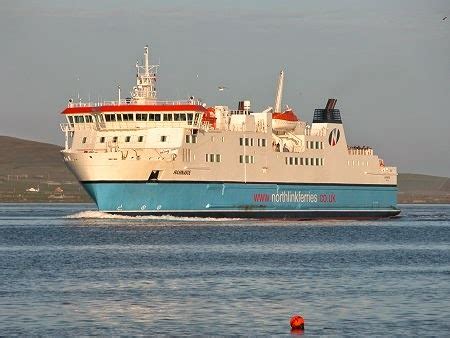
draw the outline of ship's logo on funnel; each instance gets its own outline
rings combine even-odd
[[[333,146],[334,146],[338,143],[340,135],[340,133],[339,129],[335,128],[330,132],[328,140],[330,145]]]

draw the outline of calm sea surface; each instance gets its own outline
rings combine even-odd
[[[164,217],[145,217],[139,218],[113,217],[94,211],[92,205],[0,204],[0,335],[129,335],[140,334],[259,335],[290,334],[289,317],[295,313],[303,314],[306,322],[305,335],[364,335],[450,336],[450,206],[402,206],[402,218],[377,221],[322,221],[318,222],[196,219]]]

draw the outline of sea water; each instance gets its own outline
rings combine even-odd
[[[149,335],[158,334],[181,335],[290,335],[289,319],[294,314],[301,314],[306,320],[304,335],[358,335],[450,336],[450,205],[403,205],[401,217],[383,220],[359,221],[290,221],[156,217],[121,217],[100,213],[90,204],[0,204],[0,335]]]

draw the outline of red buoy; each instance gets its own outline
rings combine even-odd
[[[295,315],[291,317],[290,322],[290,323],[292,330],[297,330],[299,329],[303,330],[304,328],[304,318],[301,316],[299,315]]]

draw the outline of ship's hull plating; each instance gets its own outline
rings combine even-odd
[[[199,182],[159,182],[155,183],[143,182],[82,182],[84,187],[96,203],[100,211],[111,213],[129,215],[164,215],[208,217],[271,218],[292,218],[303,219],[326,218],[374,218],[395,216],[399,214],[400,210],[396,208],[397,196],[397,187],[388,185],[305,184],[245,183]]]

